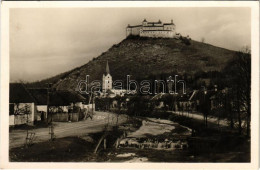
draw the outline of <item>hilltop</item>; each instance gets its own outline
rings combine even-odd
[[[109,62],[110,71],[113,78],[113,80],[126,80],[126,75],[132,75],[132,79],[140,80],[149,78],[150,77],[157,77],[164,73],[169,75],[176,74],[182,75],[187,74],[192,76],[199,72],[222,71],[235,54],[235,51],[233,51],[218,47],[208,44],[192,40],[185,39],[155,38],[128,37],[119,43],[114,45],[105,52],[82,66],[69,71],[39,82],[33,83],[29,86],[38,86],[48,82],[53,83],[56,89],[65,90],[74,90],[77,86],[78,81],[85,80],[86,75],[90,75],[90,81],[95,80],[101,80],[102,76],[105,71],[106,62]]]

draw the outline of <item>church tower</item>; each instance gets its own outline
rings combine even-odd
[[[104,75],[103,73],[102,86],[102,91],[105,92],[108,90],[111,90],[112,88],[112,75],[111,77],[109,67],[108,62],[108,60],[106,66],[106,71]]]

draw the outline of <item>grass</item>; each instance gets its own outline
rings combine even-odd
[[[88,142],[80,138],[76,137],[65,137],[67,138],[62,138],[56,139],[53,141],[48,141],[35,144],[30,147],[23,147],[15,148],[10,150],[9,157],[11,162],[75,162],[82,161],[83,156],[85,159],[91,158],[93,151],[93,143]]]
[[[41,128],[48,128],[49,126],[46,122],[38,121],[40,122],[35,122],[34,125],[21,124],[21,125],[10,126],[9,129],[10,131],[15,130],[31,130]]]

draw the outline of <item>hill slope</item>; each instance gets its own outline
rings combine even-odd
[[[106,61],[110,62],[109,63],[110,70],[113,80],[126,80],[126,75],[132,75],[132,78],[137,80],[144,79],[152,75],[155,76],[164,73],[171,75],[172,73],[179,74],[188,73],[189,75],[193,75],[197,72],[204,71],[221,71],[226,66],[227,62],[231,59],[235,52],[230,50],[191,40],[188,46],[183,40],[171,39],[161,39],[143,38],[133,37],[125,39],[118,44],[114,45],[106,52],[84,65],[67,72],[41,82],[52,82],[56,88],[62,90],[67,89],[74,90],[77,86],[78,81],[86,79],[86,75],[90,75],[90,81],[95,80],[101,80],[102,76],[105,71]]]

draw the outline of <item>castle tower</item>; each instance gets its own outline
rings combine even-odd
[[[142,23],[143,26],[147,26],[148,23],[146,19],[144,19]]]
[[[110,75],[110,71],[108,63],[108,60],[106,66],[106,71],[104,75],[103,73],[102,84],[102,91],[105,92],[108,90],[111,90],[112,88],[112,76]]]

